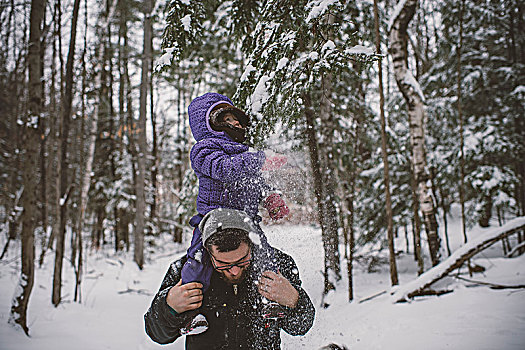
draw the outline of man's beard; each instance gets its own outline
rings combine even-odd
[[[232,276],[228,277],[225,272],[219,271],[221,279],[230,284],[237,284],[243,281],[247,275],[248,271],[247,270],[249,269],[246,268],[241,270],[240,274],[239,274],[233,278]]]

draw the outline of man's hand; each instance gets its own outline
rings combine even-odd
[[[177,284],[171,288],[166,298],[168,305],[179,314],[186,311],[195,309],[199,308],[202,304],[203,297],[202,288],[202,284],[197,282],[193,282],[182,285],[182,281],[180,279]]]
[[[259,281],[258,290],[261,295],[270,300],[276,302],[281,305],[293,308],[297,305],[299,294],[298,292],[280,272],[276,273],[272,271],[264,271]]]

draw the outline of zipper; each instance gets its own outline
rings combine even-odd
[[[232,319],[233,323],[234,343],[234,347],[232,348],[239,348],[240,344],[239,345],[238,330],[238,311],[239,303],[237,298],[238,290],[238,286],[237,284],[233,284],[233,292],[235,297],[232,300],[231,306],[233,307],[232,310]]]

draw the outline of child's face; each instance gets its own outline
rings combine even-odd
[[[239,128],[243,129],[242,125],[241,124],[238,120],[237,117],[230,113],[227,113],[224,117],[224,122],[225,122],[237,128]]]

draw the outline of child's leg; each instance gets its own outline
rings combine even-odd
[[[201,237],[201,233],[197,226],[195,228],[193,234],[191,245],[187,251],[187,256],[188,258],[181,271],[182,285],[191,282],[199,282],[203,284],[203,293],[208,289],[211,276],[213,269],[209,256],[203,245]]]
[[[202,235],[198,227],[198,225],[202,219],[202,215],[195,215],[190,221],[190,225],[194,227],[192,239],[190,246],[187,251],[187,261],[183,266],[181,272],[181,278],[182,284],[193,282],[200,282],[203,286],[203,293],[208,289],[213,268],[208,254],[202,243]],[[183,328],[180,329],[181,335],[192,335],[202,333],[208,329],[208,323],[205,317],[200,312],[199,308],[187,313],[188,320]]]

